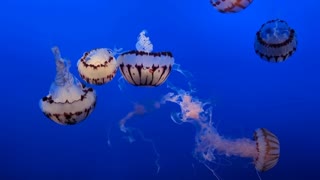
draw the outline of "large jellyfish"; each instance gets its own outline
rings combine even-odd
[[[54,55],[56,64],[56,71],[57,71],[55,79],[50,88],[49,94],[41,99],[39,103],[40,108],[45,115],[53,121],[59,124],[64,125],[71,125],[76,124],[84,120],[94,110],[96,103],[96,93],[92,88],[88,88],[84,87],[74,75],[69,72],[70,62],[62,58],[61,57],[58,47],[53,47],[52,51]]]
[[[210,0],[211,5],[219,11],[219,12],[224,13],[235,13],[240,11],[246,8],[251,4],[253,0]]]
[[[138,37],[138,40],[136,44],[136,50],[129,51],[121,54],[117,59],[120,70],[125,80],[129,83],[135,86],[142,86],[155,87],[160,85],[164,83],[168,77],[172,69],[174,63],[174,59],[172,53],[167,51],[159,52],[152,52],[153,46],[150,40],[146,35],[146,31],[142,31]]]
[[[196,147],[194,151],[194,155],[198,160],[206,165],[218,179],[219,179],[213,169],[209,168],[208,163],[214,162],[216,153],[224,154],[227,156],[237,156],[249,158],[252,158],[257,171],[261,172],[269,170],[277,164],[279,158],[280,150],[279,141],[277,137],[265,128],[260,128],[254,131],[254,140],[246,138],[237,139],[233,140],[222,137],[213,126],[211,109],[210,107],[210,103],[206,102],[202,102],[198,99],[194,97],[189,93],[183,90],[172,88],[176,92],[171,92],[165,95],[162,100],[162,103],[171,102],[178,104],[181,108],[181,112],[172,114],[171,118],[175,122],[180,124],[181,123],[188,122],[193,124],[198,128],[198,132],[196,136]]]
[[[256,34],[254,45],[255,52],[263,59],[270,62],[280,62],[284,61],[290,57],[296,50],[297,46],[297,39],[295,30],[289,27],[289,26],[284,20],[277,19],[271,20],[264,23]]]
[[[117,70],[117,65],[115,57],[114,59],[114,54],[111,50],[104,48],[98,48],[84,53],[82,57],[78,60],[77,67],[78,65],[78,71],[82,79],[88,83],[97,85],[101,85],[106,83],[110,81],[114,78],[115,75]]]

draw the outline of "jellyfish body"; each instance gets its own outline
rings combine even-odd
[[[265,128],[260,128],[255,131],[254,136],[254,140],[247,138],[240,138],[234,139],[226,138],[219,134],[217,130],[213,125],[212,116],[212,109],[209,102],[203,102],[192,96],[192,93],[173,87],[169,87],[177,92],[171,92],[163,96],[161,103],[172,102],[178,104],[180,107],[181,111],[172,116],[172,120],[176,123],[180,124],[185,122],[191,123],[197,127],[197,134],[195,138],[196,146],[195,145],[194,156],[208,167],[208,163],[215,163],[216,159],[215,154],[223,154],[227,156],[236,156],[253,159],[256,170],[261,172],[269,170],[277,164],[280,152],[280,147],[278,138]],[[209,168],[215,176],[216,175],[214,171]]]
[[[255,52],[263,59],[270,62],[280,62],[284,61],[290,57],[296,51],[297,45],[297,39],[296,35],[295,30],[289,27],[285,21],[278,19],[274,19],[276,20],[271,20],[263,24],[259,30],[256,34],[254,45]]]
[[[84,53],[84,54],[79,60],[77,64],[78,68],[78,71],[82,79],[88,83],[97,85],[101,85],[107,83],[113,79],[116,73],[117,69],[117,64],[112,52],[108,49],[104,48],[98,48]]]
[[[262,171],[260,172],[266,171],[270,169],[276,165],[278,161],[280,153],[280,146],[278,138],[272,133],[266,129],[264,128],[260,128],[255,131],[254,136],[255,142],[256,140],[256,145],[257,155],[254,160],[255,167],[257,171]]]
[[[235,13],[240,11],[246,8],[251,4],[253,0],[210,0],[211,5],[219,11],[219,12],[224,13]]]
[[[153,46],[149,38],[145,36],[146,31],[142,31],[139,36],[136,45],[136,50],[129,51],[121,54],[117,59],[120,70],[122,75],[127,82],[135,86],[144,86],[155,87],[160,85],[165,82],[169,75],[172,69],[173,63],[174,65],[174,60],[173,56],[171,52],[152,52]]]
[[[39,103],[40,108],[45,115],[53,121],[59,124],[64,125],[71,125],[76,124],[82,121],[88,117],[94,109],[96,104],[96,93],[92,88],[88,88],[84,87],[74,75],[69,72],[70,62],[62,58],[61,57],[58,47],[53,47],[52,51],[55,57],[56,67],[57,72],[56,75],[55,80],[52,84],[48,95],[42,98]]]

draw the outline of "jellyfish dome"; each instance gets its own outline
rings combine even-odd
[[[272,133],[266,129],[264,128],[260,128],[255,131],[254,136],[255,142],[256,140],[256,145],[257,155],[254,161],[255,166],[256,170],[261,171],[261,172],[266,171],[270,169],[276,165],[278,161],[280,153],[280,147],[278,138]]]
[[[284,20],[277,19],[271,20],[263,24],[259,30],[256,34],[254,45],[255,52],[263,59],[270,62],[280,62],[284,61],[294,54],[293,53],[296,51],[297,46],[297,42],[296,33],[294,29],[290,28],[288,24]]]
[[[97,85],[101,85],[106,83],[112,80],[114,77],[116,73],[117,69],[117,64],[115,59],[111,50],[104,48],[98,48],[84,53],[82,57],[79,60],[77,64],[78,68],[78,71],[82,79],[88,83]]]
[[[165,82],[169,75],[172,69],[174,62],[174,58],[171,52],[152,52],[153,46],[149,38],[150,37],[145,36],[146,31],[142,31],[139,36],[136,45],[136,50],[129,51],[121,54],[118,58],[117,61],[122,75],[127,82],[135,86],[142,86],[155,87],[160,85]]]
[[[235,13],[240,11],[246,8],[251,4],[253,0],[210,0],[211,5],[219,11],[219,12],[224,13]]]
[[[54,47],[52,50],[55,57],[56,65],[56,71],[57,71],[55,79],[51,86],[50,90],[48,95],[42,98],[39,103],[40,108],[45,115],[53,121],[59,124],[64,125],[71,125],[76,124],[84,120],[91,114],[95,107],[96,103],[96,93],[92,88],[88,88],[84,87],[74,75],[69,72],[70,62],[62,58],[61,57],[58,47]]]

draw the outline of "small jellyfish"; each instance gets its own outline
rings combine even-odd
[[[211,5],[219,11],[219,12],[224,13],[235,13],[240,11],[246,8],[251,4],[253,0],[210,0]]]
[[[108,49],[104,48],[98,48],[84,53],[82,57],[79,60],[77,64],[78,68],[78,71],[82,79],[88,83],[96,85],[102,85],[109,82],[110,81],[114,78],[117,71],[117,64],[112,51]]]
[[[86,118],[91,114],[95,107],[96,103],[96,95],[95,91],[91,88],[87,88],[83,86],[75,76],[69,72],[70,62],[62,58],[61,57],[58,47],[53,47],[52,51],[55,57],[56,67],[56,71],[57,71],[54,82],[51,85],[50,89],[49,94],[41,99],[39,103],[40,108],[45,115],[53,121],[59,124],[64,125],[71,125],[76,124],[82,121]]]
[[[122,75],[127,82],[135,86],[142,86],[155,87],[160,85],[164,83],[168,77],[172,69],[174,62],[173,56],[171,52],[152,52],[153,46],[149,38],[145,36],[146,32],[147,31],[143,31],[139,34],[138,41],[136,44],[136,50],[129,51],[121,54],[117,59],[120,70]]]
[[[290,57],[296,51],[297,45],[297,39],[295,30],[289,27],[289,26],[284,20],[276,19],[275,20],[271,20],[263,24],[259,30],[256,34],[254,45],[255,52],[263,59],[270,62],[280,62],[284,61]]]

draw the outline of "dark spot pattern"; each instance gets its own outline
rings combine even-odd
[[[87,69],[91,69],[91,71],[97,71],[102,69],[103,68],[108,68],[111,62],[116,60],[115,59],[115,58],[111,56],[110,56],[108,60],[104,61],[104,63],[102,64],[95,65],[87,63],[87,59],[91,52],[98,50],[99,49],[94,49],[92,50],[84,53],[80,60],[80,64],[78,66],[78,71],[81,78],[88,83],[98,85],[102,85],[110,81],[114,78],[117,71],[117,67],[111,74],[105,74],[105,76],[104,77],[94,78],[90,77],[83,72],[80,71],[79,67],[81,66]]]
[[[121,54],[121,56],[129,55],[144,56],[151,56],[155,57],[168,56],[172,58],[173,57],[172,53],[167,51],[163,52],[146,52],[142,51],[132,50],[133,51],[129,51]]]
[[[121,72],[126,80],[126,81],[135,86],[150,86],[155,87],[161,85],[168,77],[172,69],[172,65],[170,64],[161,66],[157,64],[153,64],[150,66],[146,66],[143,64],[133,64],[135,65],[122,63],[119,66]],[[126,52],[120,55],[123,56],[129,55],[142,56],[163,57],[168,57],[173,58],[173,56],[171,52],[148,52],[132,50],[133,51]],[[134,74],[133,70],[137,72],[139,74]],[[134,78],[134,76],[138,76],[138,78]],[[160,74],[156,76],[155,73]],[[143,74],[143,70],[145,70],[144,72]]]
[[[43,112],[45,116],[54,121],[60,124],[65,125],[74,125],[82,121],[88,117],[91,112],[92,112],[96,105],[96,98],[93,103],[87,107],[83,107],[83,109],[79,109],[78,111],[74,112],[67,112],[55,113],[53,114],[49,112]],[[79,103],[87,98],[88,93],[93,93],[94,90],[91,88],[86,88],[84,89],[83,90],[84,94],[82,95],[80,99],[72,102],[67,101],[64,103],[59,102],[55,102],[52,100],[52,96],[47,96],[42,98],[43,103],[47,103],[52,104],[64,106],[62,105],[67,104],[74,104]]]
[[[279,157],[279,153],[272,153],[275,152],[279,152],[280,145],[279,144],[278,138],[272,133],[266,129],[265,128],[261,128],[257,130],[256,130],[254,134],[254,139],[256,142],[256,149],[258,153],[258,155],[254,160],[255,164],[263,162],[262,167],[259,167],[258,171],[263,172],[269,170],[277,164]],[[260,138],[265,144],[266,145],[260,145],[259,142]],[[260,131],[263,133],[261,135],[257,132]],[[265,154],[260,154],[263,152]]]
[[[253,0],[236,0],[235,2],[231,2],[231,0],[210,0],[210,4],[218,10],[219,12],[224,13],[235,13],[241,11],[241,10],[246,8],[251,4]],[[232,3],[228,6],[226,6],[227,3]]]
[[[266,21],[268,22],[264,23],[256,34],[255,49],[256,54],[258,54],[261,58],[270,62],[281,62],[286,60],[294,54],[294,53],[297,49],[297,43],[296,34],[294,29],[289,28],[289,34],[288,38],[282,40],[281,42],[277,43],[270,43],[266,41],[262,38],[263,29],[268,25],[277,23],[281,23],[285,24],[289,27],[287,23],[283,20],[277,19],[273,19],[275,20]],[[277,54],[273,53],[271,54],[267,52],[269,52],[280,52]],[[261,46],[256,46],[259,44]]]

